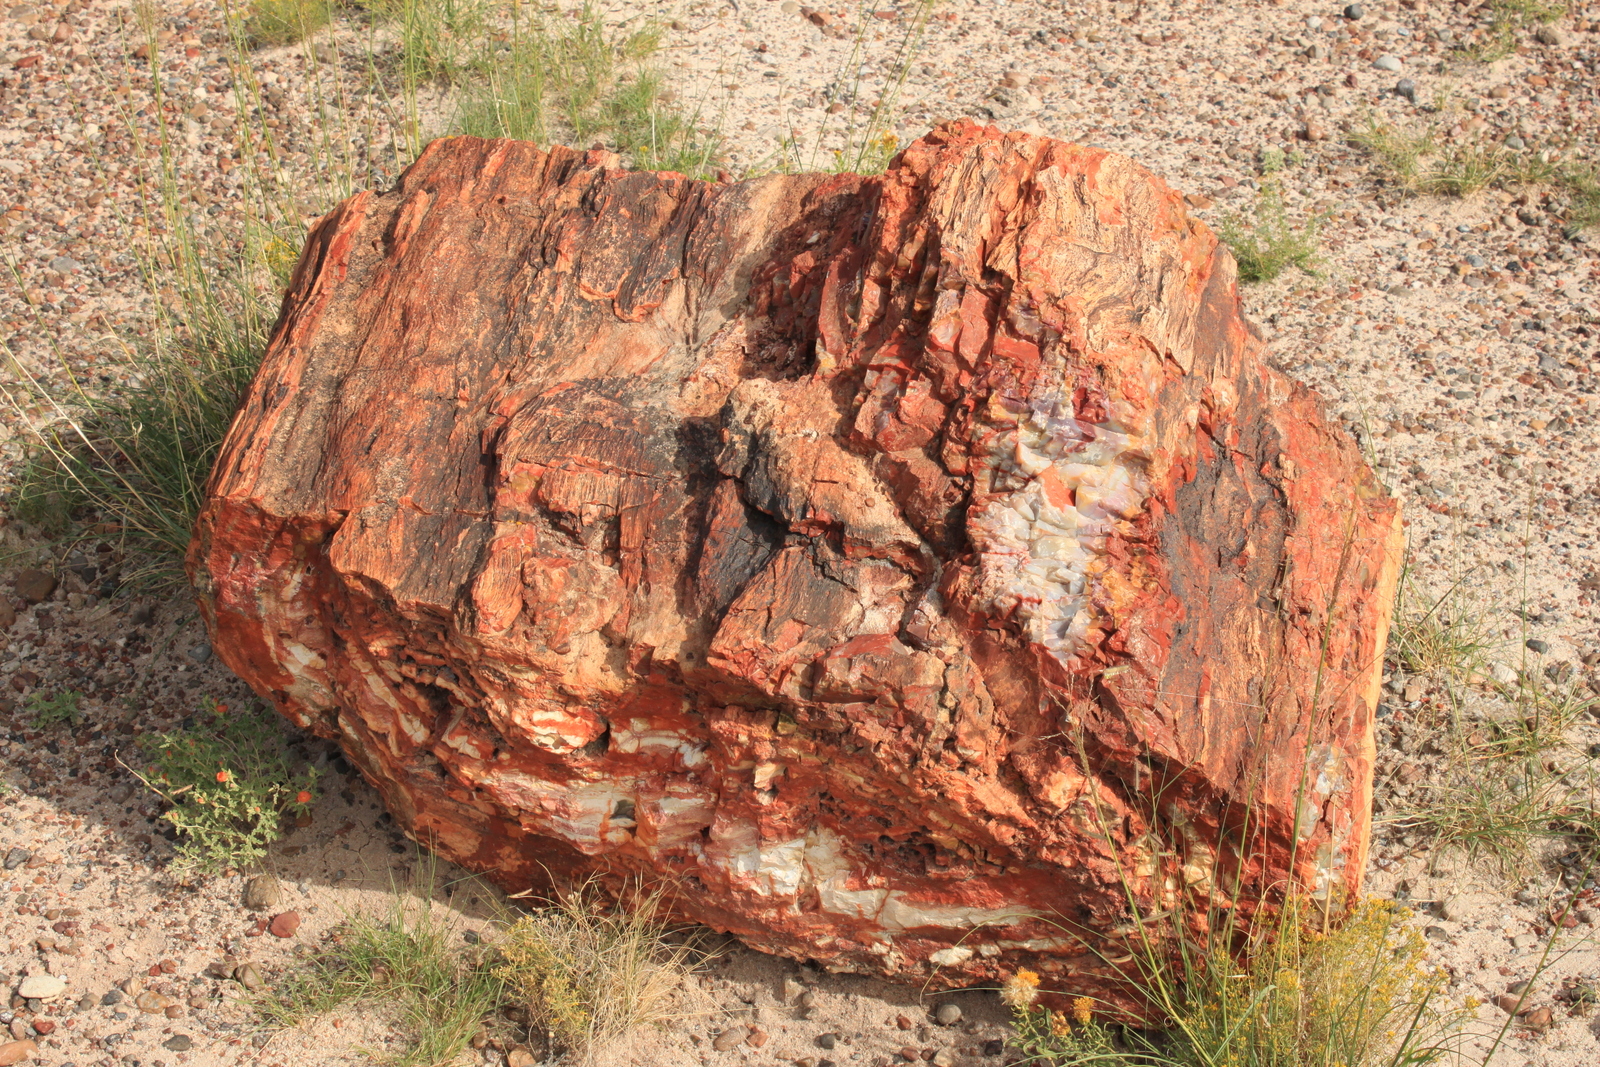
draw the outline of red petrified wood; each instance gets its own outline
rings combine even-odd
[[[410,834],[512,889],[589,872],[670,883],[680,912],[770,951],[939,984],[991,981],[1028,965],[1055,987],[1095,992],[1129,952],[1129,892],[1151,910],[1240,900],[1250,911],[1290,883],[1318,896],[1357,887],[1368,842],[1373,708],[1397,565],[1397,508],[1313,394],[1265,366],[1262,343],[1240,314],[1232,258],[1166,185],[1119,155],[1032,136],[955,123],[912,145],[882,177],[798,174],[721,185],[619,169],[613,156],[466,138],[435,142],[392,191],[353,196],[313,230],[264,361],[221,451],[189,560],[218,654],[296,723],[340,740]]]

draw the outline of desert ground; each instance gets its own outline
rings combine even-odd
[[[1433,0],[1346,6],[1326,0],[1239,3],[940,0],[911,40],[918,3],[798,5],[794,0],[639,0],[601,5],[615,26],[652,18],[664,30],[657,62],[678,103],[720,133],[726,175],[831,166],[875,112],[897,145],[955,116],[1121,151],[1163,178],[1212,226],[1258,219],[1264,191],[1277,190],[1293,226],[1317,225],[1315,261],[1242,291],[1281,368],[1320,392],[1403,503],[1410,555],[1405,624],[1445,597],[1435,616],[1472,633],[1472,651],[1447,668],[1409,671],[1394,657],[1380,714],[1378,813],[1368,891],[1408,903],[1448,979],[1444,997],[1480,1002],[1465,1053],[1481,1057],[1505,1022],[1504,995],[1521,1011],[1492,1060],[1510,1067],[1600,1063],[1592,836],[1552,832],[1553,813],[1530,818],[1508,849],[1447,847],[1440,832],[1472,824],[1429,806],[1460,791],[1536,793],[1562,812],[1592,810],[1600,678],[1600,228],[1576,220],[1574,191],[1551,174],[1600,165],[1600,3],[1571,3],[1551,21],[1511,22],[1507,49],[1492,49],[1493,7]],[[269,984],[303,963],[349,914],[379,909],[426,871],[433,907],[464,933],[486,931],[512,905],[468,873],[429,864],[392,824],[372,789],[324,742],[299,743],[323,776],[312,812],[275,844],[261,868],[193,879],[177,875],[160,802],[130,774],[139,738],[175,728],[207,699],[239,704],[251,696],[216,660],[190,598],[121,581],[122,551],[114,536],[51,537],[7,513],[0,521],[0,725],[0,1023],[50,1067],[368,1063],[398,1040],[380,1007],[349,1008],[296,1030],[263,1029],[233,973],[245,961]],[[351,9],[311,39],[243,53],[263,94],[243,108],[230,88],[239,57],[218,2],[34,1],[0,9],[0,345],[2,484],[14,486],[34,433],[57,418],[77,382],[114,391],[130,373],[123,354],[153,332],[172,295],[141,253],[164,227],[148,177],[153,145],[166,144],[200,240],[225,241],[254,210],[245,168],[232,165],[251,122],[272,129],[307,223],[333,206],[341,190],[315,171],[337,105],[358,184],[386,186],[406,160],[404,145],[444,128],[453,90],[430,85],[407,113],[362,58],[393,46]],[[932,995],[723,945],[678,991],[679,1018],[607,1052],[615,1065],[1007,1063],[1008,1014],[992,989]],[[1454,194],[1413,188],[1363,133],[1379,128],[1433,136],[1437,145],[1481,148],[1539,174]],[[1539,781],[1490,759],[1505,720],[1526,715],[1530,701],[1555,708],[1556,731],[1535,754]],[[81,695],[80,723],[38,727],[29,700],[70,690]],[[487,1064],[534,1062],[508,1023],[467,1056]],[[249,909],[243,886],[262,870],[277,879],[277,901]],[[52,998],[12,995],[42,973],[66,982]],[[299,927],[281,938],[265,921],[291,911]]]

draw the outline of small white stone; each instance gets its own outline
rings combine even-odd
[[[60,995],[67,989],[67,984],[63,979],[47,974],[27,976],[18,987],[18,995],[27,999],[49,1000]]]
[[[964,962],[974,956],[974,949],[964,946],[953,946],[932,953],[929,957],[930,962],[940,966],[953,966]]]

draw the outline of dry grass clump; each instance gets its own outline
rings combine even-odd
[[[1011,1006],[1025,1062],[1056,1065],[1101,1064],[1128,1067],[1367,1067],[1429,1063],[1440,1056],[1466,1013],[1443,1008],[1438,996],[1447,976],[1426,963],[1425,941],[1406,921],[1408,914],[1385,901],[1364,901],[1341,926],[1327,925],[1320,903],[1295,897],[1269,931],[1249,937],[1243,951],[1227,951],[1232,925],[1224,922],[1208,944],[1191,944],[1178,935],[1179,949],[1170,955],[1151,950],[1138,953],[1139,987],[1165,1022],[1159,1031],[1134,1030],[1105,1020],[1092,998],[1078,997],[1066,1013],[1037,1006],[1038,976],[1021,970],[1007,983],[1001,994]]]
[[[476,937],[464,937],[458,922],[439,916],[432,904],[436,879],[432,861],[425,864],[412,893],[396,889],[387,915],[351,915],[308,967],[290,974],[255,999],[257,1015],[271,1028],[297,1027],[346,1005],[371,1008],[401,1032],[402,1050],[384,1061],[412,1067],[451,1064],[477,1037],[481,1046],[508,1017],[525,1024],[533,1045],[545,1045],[551,1063],[583,1064],[639,1027],[672,1019],[669,1004],[687,965],[700,956],[691,943],[673,940],[658,917],[661,893],[637,893],[622,905],[606,906],[586,888],[508,923],[498,920]]]
[[[1482,674],[1485,658],[1493,644],[1487,613],[1469,601],[1467,593],[1471,572],[1454,582],[1439,597],[1429,598],[1420,592],[1408,561],[1400,578],[1387,652],[1388,659],[1409,674],[1437,674],[1463,680]]]
[[[671,998],[686,967],[699,955],[691,943],[671,943],[667,926],[658,918],[662,894],[634,894],[633,899],[613,907],[602,905],[591,893],[579,891],[552,906],[521,917],[507,929],[496,944],[501,960],[493,974],[519,995],[532,1027],[543,1031],[551,1048],[563,1050],[574,1062],[582,1064],[635,1029],[671,1020]]]

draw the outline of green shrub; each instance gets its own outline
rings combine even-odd
[[[177,864],[180,868],[214,872],[260,860],[281,834],[284,815],[309,811],[318,772],[292,756],[286,741],[287,723],[273,711],[258,705],[236,711],[210,700],[195,724],[184,730],[142,738],[139,745],[151,762],[141,779],[170,806],[164,816],[180,833]]]
[[[1291,266],[1307,273],[1314,273],[1319,227],[1316,218],[1297,228],[1290,223],[1279,177],[1284,162],[1281,154],[1273,154],[1264,161],[1261,188],[1255,203],[1253,220],[1247,220],[1238,215],[1230,215],[1219,227],[1219,235],[1233,252],[1241,281],[1247,283],[1273,281]]]

